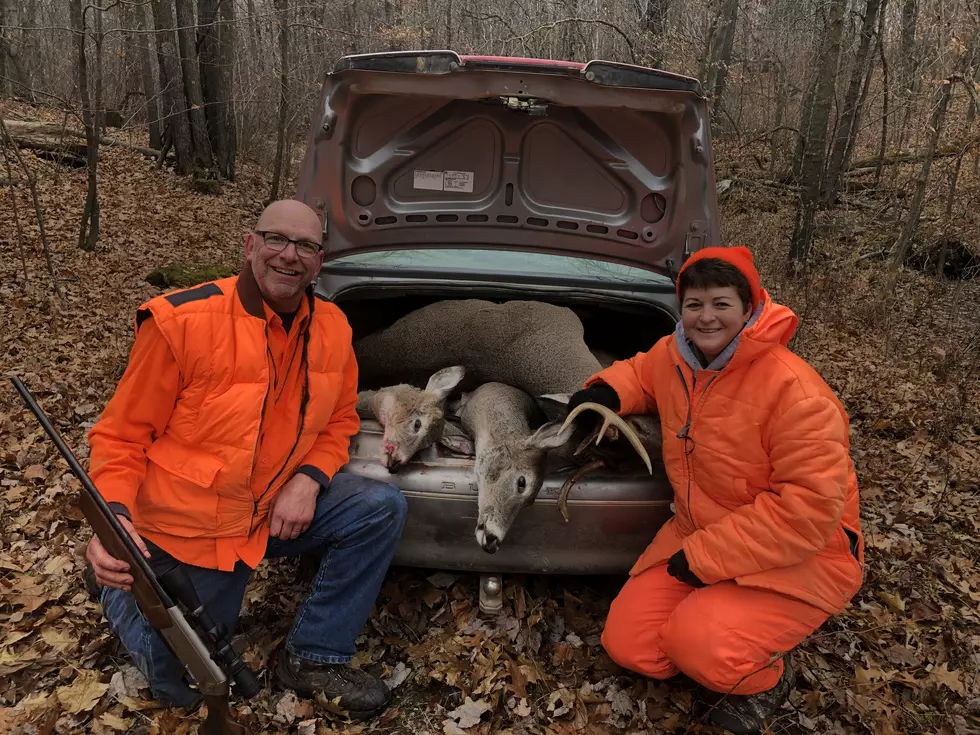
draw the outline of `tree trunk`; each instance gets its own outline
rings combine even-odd
[[[946,77],[937,89],[930,127],[930,135],[927,145],[925,158],[916,177],[913,199],[898,245],[892,265],[892,270],[896,269],[904,262],[913,237],[918,225],[929,175],[941,135],[946,113],[950,103],[952,80]]]
[[[252,59],[255,59],[258,52],[261,47],[261,41],[259,28],[256,19],[256,13],[254,0],[247,0],[247,10],[249,31],[250,55]]]
[[[815,75],[809,78],[801,108],[801,121],[800,134],[797,138],[795,151],[793,159],[791,180],[795,182],[800,181],[803,175],[804,157],[807,141],[810,135],[809,127],[813,119],[813,109],[819,78]]]
[[[733,50],[738,14],[739,0],[723,0],[720,10],[720,17],[715,37],[712,43],[708,73],[707,93],[713,98],[712,104],[713,118],[720,121],[721,104],[727,81],[727,73]]]
[[[882,70],[883,82],[882,86],[883,92],[882,104],[881,133],[879,144],[879,153],[875,171],[874,182],[875,189],[880,184],[881,174],[886,152],[888,133],[888,122],[890,113],[889,100],[889,78],[888,67],[884,53],[883,44],[885,15],[883,11],[880,15],[880,25],[877,40],[877,48]]]
[[[176,166],[178,173],[185,174],[189,173],[193,167],[193,151],[189,121],[184,109],[185,105],[185,98],[180,68],[177,62],[178,52],[174,30],[175,22],[171,0],[152,0],[152,5],[160,80],[161,96],[161,120],[164,142],[161,150],[165,153],[169,145],[167,138],[173,145],[176,157]]]
[[[837,129],[824,183],[822,201],[829,204],[836,201],[846,155],[857,135],[860,117],[860,93],[868,65],[882,0],[868,0],[862,23],[859,46],[844,101],[840,123]]]
[[[154,80],[154,72],[151,53],[151,35],[145,32],[150,25],[147,15],[149,8],[136,6],[133,10],[135,14],[135,26],[138,32],[136,42],[140,52],[140,68],[144,97],[145,113],[149,130],[149,140],[150,148],[158,149],[162,147],[162,132],[160,123],[158,86]]]
[[[235,173],[235,125],[231,86],[232,71],[234,60],[234,9],[232,3],[219,0],[199,0],[198,18],[200,31],[199,48],[202,88],[209,141],[220,175],[228,180],[233,180]],[[221,25],[217,23],[219,10],[221,14]]]
[[[85,22],[82,9],[82,0],[70,0],[69,11],[76,48],[78,68],[78,80],[83,121],[85,128],[87,148],[88,189],[79,230],[78,247],[83,250],[90,251],[95,249],[98,236],[98,193],[97,189],[98,143],[97,120],[93,120],[92,102],[89,93]],[[93,14],[102,12],[92,8]]]
[[[452,49],[454,41],[453,32],[453,0],[446,0],[445,31],[446,39],[445,48]]]
[[[798,275],[806,268],[812,238],[815,213],[819,197],[826,156],[826,148],[831,109],[835,95],[835,81],[841,43],[844,12],[847,0],[830,0],[829,15],[820,54],[812,108],[809,120],[801,120],[800,129],[806,131],[801,169],[801,181],[802,187],[789,255],[791,274]]]
[[[222,174],[230,181],[234,181],[236,174],[237,134],[234,99],[234,74],[236,55],[237,31],[235,10],[232,2],[226,1],[220,3],[219,10],[220,27],[219,32],[219,62],[222,113],[219,120],[222,133],[222,149],[218,156],[218,164]]]
[[[897,97],[904,100],[904,105],[901,126],[898,132],[899,136],[896,148],[900,151],[904,145],[912,111],[912,101],[916,85],[916,71],[917,67],[916,52],[916,36],[918,11],[917,0],[903,0],[901,12],[900,43],[899,89]],[[896,170],[892,175],[898,175]]]
[[[652,50],[650,65],[661,69],[665,68],[666,60],[663,44],[663,39],[666,29],[666,20],[670,7],[670,0],[646,0],[646,4],[642,11],[640,21],[641,29],[654,37],[655,46]]]
[[[8,80],[10,75],[8,70],[9,66],[8,58],[9,54],[8,49],[8,43],[6,39],[7,32],[7,5],[10,0],[0,0],[0,98],[9,98],[11,95],[11,86]]]
[[[275,201],[280,197],[280,184],[284,163],[284,154],[287,122],[289,95],[289,60],[288,56],[289,42],[288,16],[289,0],[274,0],[279,24],[280,65],[281,69],[280,82],[280,104],[277,134],[277,148],[270,196],[270,200]]]
[[[195,161],[195,165],[207,172],[213,168],[213,158],[208,133],[197,52],[195,46],[195,23],[192,0],[175,0],[178,43],[185,94],[187,112],[190,123],[191,137]]]

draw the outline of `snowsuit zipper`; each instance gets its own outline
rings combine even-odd
[[[685,424],[675,436],[680,439],[694,441],[690,435],[695,408],[694,404],[698,394],[696,382],[697,378],[695,373],[692,385],[693,393],[689,390],[680,366],[675,365],[675,369],[681,381],[688,404],[688,410]],[[687,480],[686,497],[686,505],[688,517],[696,530],[700,528],[694,516],[691,500],[691,494],[693,478],[693,464],[690,458],[690,454],[685,448],[684,453],[685,472]],[[719,373],[715,373],[708,380],[701,391],[700,399],[697,408],[702,405],[708,389]]]

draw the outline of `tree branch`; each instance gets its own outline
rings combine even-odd
[[[602,19],[594,19],[573,17],[561,19],[539,26],[524,34],[507,39],[503,39],[504,42],[513,41],[521,41],[522,43],[528,38],[541,31],[549,30],[553,30],[560,25],[571,23],[598,24],[611,29],[617,33],[627,45],[633,64],[638,63],[633,43],[625,32],[620,27],[613,23]]]

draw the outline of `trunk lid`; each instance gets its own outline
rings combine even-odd
[[[717,206],[707,107],[697,80],[657,70],[603,61],[586,63],[500,57],[467,57],[448,51],[359,54],[342,58],[325,80],[312,122],[296,195],[322,215],[326,260],[358,252],[427,248],[507,249],[594,258],[673,274],[692,251],[718,242]]]

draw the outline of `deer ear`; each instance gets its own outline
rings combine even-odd
[[[462,380],[465,374],[465,370],[463,366],[452,366],[438,371],[431,376],[425,389],[426,391],[435,395],[440,401],[444,400],[451,392]]]
[[[380,392],[376,395],[373,403],[373,407],[378,421],[383,425],[387,425],[388,420],[396,404],[396,398],[394,394],[388,391]]]
[[[540,428],[531,436],[525,440],[525,446],[532,447],[543,450],[554,449],[563,445],[569,441],[574,433],[575,429],[574,424],[570,424],[562,432],[562,423],[558,422],[554,422],[546,424]]]
[[[439,440],[439,444],[458,454],[469,456],[475,456],[475,445],[472,439],[461,430],[453,424],[447,422],[444,427],[443,432]]]

